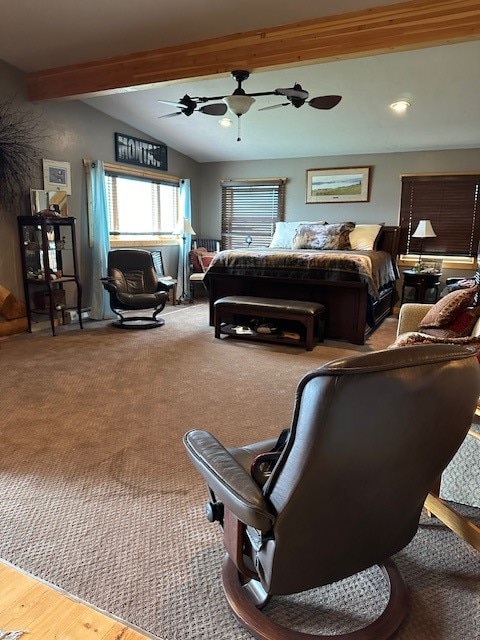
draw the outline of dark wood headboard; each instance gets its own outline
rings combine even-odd
[[[377,239],[375,249],[389,252],[395,262],[397,258],[399,249],[400,231],[400,226],[387,226],[383,225],[381,230]]]

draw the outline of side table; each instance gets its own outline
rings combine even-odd
[[[403,304],[405,295],[405,288],[408,287],[415,289],[415,302],[425,303],[427,290],[434,289],[434,302],[438,301],[441,272],[418,272],[412,269],[403,271],[403,280],[402,287],[401,304]]]

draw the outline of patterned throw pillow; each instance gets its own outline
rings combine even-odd
[[[474,326],[480,316],[480,307],[475,307],[471,308],[467,308],[464,312],[457,316],[448,324],[442,327],[430,327],[422,329],[422,333],[441,338],[446,338],[465,337],[470,336]]]
[[[301,225],[308,225],[312,224],[317,225],[324,225],[328,223],[324,221],[309,222],[307,221],[278,221],[275,226],[275,231],[268,248],[287,249],[292,249],[292,243],[298,227]]]
[[[191,265],[193,273],[201,273],[207,270],[216,254],[211,252],[208,252],[206,248],[202,247],[198,247],[197,249],[192,249],[189,253],[189,261]]]
[[[398,337],[395,342],[387,348],[391,349],[411,346],[418,344],[453,344],[467,346],[472,346],[475,350],[477,358],[480,363],[480,337],[467,336],[463,337],[440,338],[435,336],[426,335],[425,333],[413,332],[409,332]]]
[[[351,248],[349,237],[350,233],[355,227],[355,223],[349,222],[344,223],[321,225],[310,224],[299,226],[293,241],[293,249],[337,250],[350,250]]]
[[[478,290],[478,287],[472,287],[472,288],[455,291],[448,294],[442,298],[430,309],[422,320],[419,325],[419,330],[421,331],[426,328],[435,328],[444,327],[452,322],[465,311],[468,307],[472,305],[474,297]]]

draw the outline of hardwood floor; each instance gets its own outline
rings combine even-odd
[[[59,590],[45,584],[5,563],[0,561],[0,631],[25,631],[25,640],[97,640],[148,640],[152,636],[146,636],[107,615],[71,598]]]

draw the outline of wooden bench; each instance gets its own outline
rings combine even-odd
[[[322,304],[309,301],[298,301],[281,299],[246,296],[227,296],[214,301],[214,318],[215,338],[220,338],[222,334],[243,338],[292,344],[304,344],[307,351],[312,351],[315,339],[323,343],[324,338],[325,318],[325,309]],[[228,319],[235,319],[235,316],[244,316],[252,318],[272,318],[276,320],[293,321],[300,323],[305,327],[305,340],[298,340],[274,334],[237,334],[233,329],[221,325]]]

